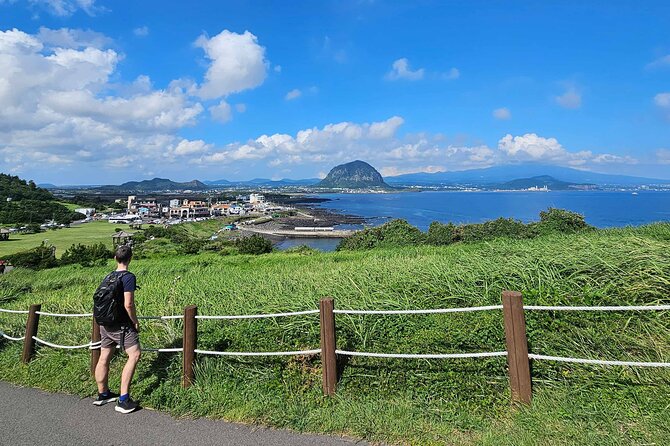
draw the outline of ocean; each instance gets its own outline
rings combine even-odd
[[[371,225],[378,225],[395,218],[401,218],[423,230],[427,230],[431,222],[476,223],[501,217],[518,219],[524,222],[539,220],[539,212],[550,207],[570,210],[584,215],[587,223],[600,228],[617,227],[631,225],[635,226],[661,221],[670,221],[670,191],[639,191],[636,195],[629,191],[560,191],[538,192],[472,192],[431,191],[382,194],[322,194],[317,197],[330,200],[318,204],[320,207],[341,213],[365,217]],[[337,240],[320,240],[313,244],[315,248],[328,251],[335,249]],[[286,247],[280,244],[280,249],[301,244],[312,244],[309,240],[286,241]]]

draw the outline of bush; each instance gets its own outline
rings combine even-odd
[[[338,246],[337,250],[353,250],[370,249],[383,246],[401,246],[422,244],[425,240],[425,234],[415,227],[409,224],[406,220],[396,219],[378,227],[366,229],[342,240]]]
[[[296,246],[287,249],[282,252],[289,254],[312,255],[319,253],[319,250],[316,249],[304,244]]]
[[[490,240],[500,237],[504,237],[516,239],[532,238],[537,235],[534,230],[520,221],[512,219],[498,218],[498,219],[478,224],[472,224],[460,226],[458,237],[459,241],[472,242]]]
[[[452,223],[445,224],[438,222],[433,222],[430,226],[426,238],[426,243],[433,245],[446,245],[454,243],[460,240],[459,234],[457,233],[458,227]]]
[[[583,215],[567,210],[552,208],[550,208],[546,211],[540,211],[540,222],[534,224],[534,225],[540,233],[545,234],[553,232],[568,233],[573,233],[594,228],[585,222]]]
[[[58,266],[58,261],[55,255],[55,247],[42,242],[40,246],[32,249],[14,254],[6,257],[10,264],[15,266],[37,270],[52,268]]]
[[[98,244],[88,245],[77,244],[72,246],[63,253],[60,262],[65,265],[78,263],[83,266],[92,266],[106,263],[109,259],[113,258],[114,253],[103,244],[98,242]]]
[[[255,234],[249,237],[244,237],[236,240],[235,245],[238,249],[241,254],[249,254],[258,255],[272,252],[273,248],[273,245],[271,241],[259,235]]]
[[[168,238],[172,232],[170,227],[167,228],[162,226],[152,226],[154,225],[148,227],[143,230],[143,234],[148,238],[154,237],[155,238]]]

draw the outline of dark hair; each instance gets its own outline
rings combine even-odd
[[[117,248],[115,252],[115,256],[116,261],[120,263],[125,264],[129,263],[132,257],[132,250],[130,246],[126,245],[122,245]]]

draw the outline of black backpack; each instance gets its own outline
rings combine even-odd
[[[94,294],[93,299],[94,303],[93,310],[93,314],[96,321],[99,325],[106,326],[112,326],[120,324],[126,320],[125,313],[125,309],[123,305],[123,297],[124,295],[122,278],[126,272],[117,272],[115,271],[106,276]]]

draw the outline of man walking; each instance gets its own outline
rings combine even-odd
[[[137,410],[138,404],[130,398],[130,386],[136,367],[141,355],[139,339],[140,326],[137,318],[134,300],[134,293],[136,289],[136,276],[127,270],[132,258],[132,249],[128,246],[124,245],[117,248],[115,254],[117,268],[105,278],[94,296],[94,312],[96,319],[100,325],[101,345],[101,354],[95,370],[95,376],[99,392],[98,397],[93,404],[100,406],[117,400],[115,411],[126,414]],[[120,395],[110,391],[108,383],[109,364],[117,346],[128,355],[128,359],[122,371]]]

